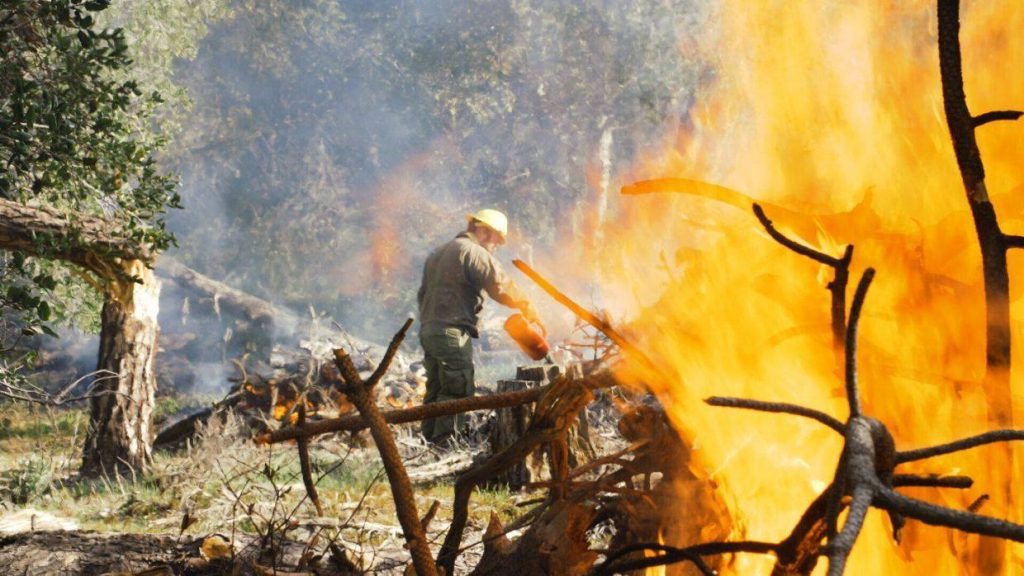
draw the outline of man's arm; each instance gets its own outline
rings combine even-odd
[[[488,252],[482,248],[470,252],[467,262],[467,276],[474,284],[483,288],[488,295],[497,302],[506,306],[519,309],[528,321],[541,324],[540,320],[533,306],[516,284],[504,271],[499,262]]]

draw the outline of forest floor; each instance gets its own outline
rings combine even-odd
[[[12,574],[71,574],[130,573],[171,553],[187,554],[211,535],[220,535],[240,555],[249,554],[266,565],[291,562],[283,556],[301,554],[303,546],[312,542],[313,553],[322,552],[329,540],[341,545],[353,562],[371,573],[402,573],[408,560],[388,484],[375,449],[361,437],[331,436],[313,442],[311,454],[324,514],[320,518],[304,494],[296,451],[291,445],[257,446],[237,418],[205,428],[191,444],[174,451],[157,451],[146,475],[82,480],[75,476],[88,415],[83,410],[53,409],[4,402],[0,408],[0,562]],[[454,472],[469,465],[474,452],[484,449],[468,444],[446,453],[426,445],[410,426],[396,427],[401,451],[415,483],[418,509],[422,515],[436,499],[441,504],[428,532],[437,549],[450,520]],[[517,505],[534,497],[530,493],[512,494],[506,489],[484,489],[474,496],[470,522],[464,542],[471,546],[461,556],[467,573],[482,552],[480,538],[492,512],[507,523],[528,509]],[[157,418],[179,411],[183,403],[208,404],[209,399],[164,397],[158,403]],[[107,535],[127,535],[114,547],[97,545]],[[50,570],[30,551],[53,554]],[[44,537],[40,532],[56,529],[77,531]],[[276,548],[278,557],[265,552]],[[110,561],[96,565],[97,558]]]

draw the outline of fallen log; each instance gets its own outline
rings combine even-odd
[[[550,385],[537,388],[508,393],[474,397],[435,403],[418,406],[412,408],[382,412],[385,422],[389,424],[400,424],[420,421],[425,419],[458,414],[472,411],[501,409],[534,402],[550,389]],[[256,438],[257,443],[266,444],[273,444],[305,437],[309,438],[324,434],[338,432],[354,432],[367,428],[368,424],[362,416],[349,415],[338,418],[308,423],[303,426],[292,426],[261,435]],[[616,385],[614,378],[609,373],[587,376],[583,382],[591,390],[610,387]]]
[[[169,257],[162,257],[157,266],[157,274],[161,277],[216,299],[219,306],[227,306],[239,312],[248,320],[269,322],[285,317],[294,322],[296,316],[289,311],[276,307],[270,302],[211,278]]]

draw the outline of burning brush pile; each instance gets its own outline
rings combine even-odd
[[[369,401],[381,370],[363,379],[346,351],[335,351],[339,376],[359,415],[320,423],[297,423],[265,436],[265,442],[295,440],[301,460],[312,439],[326,432],[370,428],[388,472],[408,548],[418,575],[456,574],[473,490],[543,448],[551,475],[529,486],[543,491],[538,508],[506,528],[494,519],[473,573],[614,574],[664,568],[675,573],[809,574],[827,566],[829,575],[929,573],[1012,574],[1022,569],[1024,533],[1018,500],[1020,419],[1018,368],[1010,365],[1022,312],[1008,280],[1021,271],[1013,255],[1024,239],[1001,228],[1020,227],[1020,127],[1007,122],[1023,114],[997,107],[1024,102],[1024,79],[1005,73],[1009,62],[1018,62],[1024,40],[1005,31],[1024,21],[1021,10],[943,0],[884,4],[723,2],[713,55],[720,66],[706,98],[668,148],[636,167],[617,216],[601,223],[601,239],[588,258],[618,316],[634,318],[621,332],[574,303],[537,274],[531,275],[550,295],[610,337],[624,359],[609,372],[562,376],[544,386],[383,414]],[[520,437],[457,476],[451,520],[435,557],[429,519],[422,519],[387,425],[442,414],[505,409],[533,404]],[[623,386],[655,393],[658,403],[633,404],[618,424],[627,447],[584,463],[571,463],[572,429],[593,399]]]

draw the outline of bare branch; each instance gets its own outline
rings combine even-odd
[[[856,290],[850,311],[850,316],[846,336],[846,355],[845,359],[846,369],[846,387],[851,419],[862,415],[860,396],[857,380],[856,362],[857,338],[858,326],[864,301],[869,287],[874,277],[876,271],[872,268],[868,268],[864,272]]]
[[[704,563],[702,556],[741,553],[770,554],[774,553],[778,544],[754,541],[735,542],[707,543],[684,548],[680,548],[654,543],[644,543],[625,546],[610,553],[605,561],[590,572],[590,576],[608,576],[619,573],[626,573],[651,567],[668,565],[686,561],[692,562],[705,575],[717,574]],[[618,562],[623,557],[640,551],[655,551],[664,553],[658,556]]]
[[[408,318],[399,331],[393,338],[388,347],[382,359],[373,373],[365,383],[367,390],[372,389],[386,373],[390,366],[400,346],[413,322],[413,318]]]
[[[1024,440],[1024,430],[1016,430],[1009,429],[992,431],[948,443],[926,448],[897,452],[896,457],[898,463],[904,463],[952,453],[992,443]]]
[[[27,388],[5,379],[0,379],[0,396],[23,402],[37,404],[45,406],[56,407],[110,395],[119,395],[127,397],[124,393],[117,390],[96,390],[101,383],[119,378],[118,374],[108,370],[98,370],[85,375],[68,385],[56,395],[51,395],[41,388],[33,386]],[[98,375],[103,375],[94,379],[85,393],[75,396],[68,396],[73,389],[86,379]]]
[[[399,424],[420,421],[426,419],[474,411],[506,408],[535,402],[550,389],[550,385],[541,387],[506,393],[471,397],[422,405],[411,408],[383,412],[382,415],[388,424]],[[368,426],[366,419],[359,415],[350,415],[338,418],[309,423],[301,427],[296,426],[284,428],[257,437],[256,442],[273,444],[296,439],[301,436],[310,437],[333,432],[352,432],[364,429]],[[583,384],[590,389],[608,388],[616,385],[614,378],[608,373],[587,376]]]
[[[974,128],[978,127],[991,122],[1004,120],[1009,121],[1013,121],[1019,119],[1024,113],[1024,112],[1013,110],[1004,110],[1000,111],[991,111],[972,117],[971,122]]]
[[[1024,248],[1024,236],[1014,235],[1007,235],[1003,234],[1003,240],[1006,248]]]
[[[841,532],[828,544],[829,567],[828,572],[829,576],[841,576],[845,569],[846,562],[854,544],[862,528],[868,510],[872,502],[873,494],[872,488],[868,486],[856,486],[853,493],[849,512]]]
[[[730,397],[709,397],[703,401],[712,406],[738,408],[775,413],[786,413],[810,418],[823,424],[841,434],[845,433],[845,425],[837,419],[823,412],[794,404],[768,402]]]
[[[1024,542],[1024,525],[1014,523],[969,512],[942,507],[905,496],[882,486],[875,495],[875,505],[883,509],[895,512],[931,525],[954,528],[962,531],[1012,540],[1018,542]]]
[[[323,517],[324,513],[318,494],[316,487],[316,483],[312,476],[309,448],[309,438],[299,438],[297,441],[297,447],[299,455],[300,470],[303,482],[305,488],[309,499],[315,507],[318,516]],[[306,420],[305,398],[300,398],[298,404],[298,424],[301,426],[305,424]]]
[[[839,266],[843,263],[843,259],[833,257],[814,249],[799,243],[785,236],[775,228],[773,223],[766,215],[764,211],[758,203],[754,203],[753,208],[754,214],[770,236],[777,242],[792,251],[798,254],[809,258],[817,262],[830,266],[834,268]]]
[[[892,485],[895,487],[937,487],[960,488],[965,489],[973,486],[973,479],[966,476],[915,475],[913,474],[895,474],[892,479]]]
[[[344,349],[334,349],[335,362],[346,385],[346,394],[367,421],[389,480],[398,518],[418,576],[435,576],[437,571],[416,507],[413,489],[399,453],[392,433],[371,395],[371,386],[364,383],[355,369],[350,356]],[[407,322],[391,342],[396,349],[411,322]],[[386,362],[394,356],[392,351],[390,358],[387,354],[373,374],[383,374],[387,369]]]

